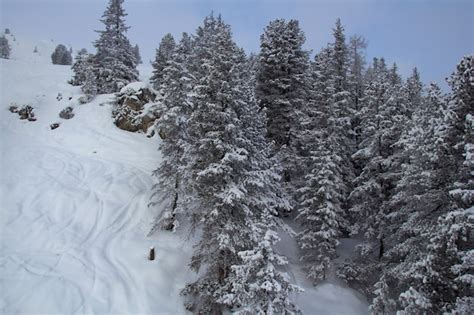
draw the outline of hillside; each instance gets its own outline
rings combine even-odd
[[[69,66],[59,66],[50,64],[50,55],[56,44],[48,41],[34,42],[18,39],[12,43],[12,60],[0,59],[1,79],[0,119],[2,180],[0,184],[0,192],[2,208],[1,225],[0,283],[3,289],[0,299],[1,313],[115,313],[186,314],[179,292],[186,282],[195,276],[187,266],[192,250],[192,243],[183,228],[179,233],[159,232],[152,237],[146,237],[155,209],[149,209],[148,204],[154,179],[151,174],[159,163],[158,137],[151,138],[117,129],[112,121],[110,103],[114,95],[100,95],[92,103],[79,104],[80,89],[66,83],[72,75]],[[367,312],[367,304],[352,290],[328,283],[313,288],[310,282],[305,280],[299,266],[294,243],[288,236],[282,235],[284,241],[280,246],[290,258],[289,274],[295,282],[305,288],[306,292],[294,298],[305,314],[363,314]],[[18,105],[28,104],[34,108],[36,121],[19,120],[17,115],[9,112],[8,108],[14,103]],[[75,116],[68,120],[59,118],[58,113],[67,106],[72,107]],[[149,246],[156,247],[157,259],[152,262],[147,260]],[[51,130],[51,123],[61,123],[57,129]],[[140,73],[150,73],[150,69],[142,68]],[[32,53],[36,45],[41,55]]]

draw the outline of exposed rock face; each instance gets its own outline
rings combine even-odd
[[[121,129],[133,132],[137,132],[138,131],[146,133],[149,127],[153,125],[154,121],[158,118],[156,114],[154,103],[156,95],[151,89],[147,87],[145,83],[138,82],[134,82],[121,89],[117,96],[117,103],[113,113],[114,121],[117,126]]]

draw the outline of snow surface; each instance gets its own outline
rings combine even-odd
[[[184,231],[180,233],[159,232],[151,237],[146,237],[155,210],[148,207],[151,187],[154,181],[151,174],[160,161],[157,137],[149,139],[142,134],[128,133],[117,128],[112,124],[110,100],[113,96],[104,94],[89,104],[79,105],[80,89],[65,83],[73,76],[68,66],[51,65],[49,56],[57,45],[48,41],[22,43],[19,38],[11,48],[14,60],[0,60],[0,275],[0,311],[5,314],[20,313],[61,313],[186,314],[182,298],[179,294],[185,283],[196,277],[188,268],[193,243]],[[294,241],[283,233],[281,245],[292,263],[288,271],[294,281],[307,291],[294,298],[305,314],[367,314],[367,303],[351,290],[330,282],[314,288],[299,268]],[[20,105],[26,104],[33,105],[37,121],[33,122],[19,120],[18,116],[9,112],[8,107],[14,103]],[[75,116],[69,120],[60,119],[58,113],[67,106],[73,107]],[[155,247],[156,261],[147,261],[149,249]],[[32,53],[35,45],[46,58],[40,58]],[[51,123],[60,123],[59,129],[51,130]],[[144,72],[151,73],[148,67]]]

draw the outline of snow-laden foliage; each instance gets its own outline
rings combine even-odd
[[[90,59],[92,55],[89,54],[85,48],[79,50],[75,58],[72,68],[74,75],[70,82],[72,85],[79,86],[84,84],[86,80],[87,73],[89,70],[90,65],[91,67]]]
[[[154,62],[152,63],[153,69],[153,74],[150,79],[150,81],[155,89],[159,90],[165,75],[164,69],[166,68],[168,62],[173,56],[176,45],[175,41],[172,35],[169,33],[162,38],[159,47],[156,51],[156,56]]]
[[[127,84],[138,80],[138,72],[136,69],[137,61],[135,57],[133,48],[125,34],[129,28],[125,23],[124,19],[127,15],[123,8],[123,0],[109,0],[108,6],[102,17],[101,22],[105,25],[105,30],[99,31],[99,39],[94,42],[94,46],[98,52],[89,59],[89,63],[83,87],[84,93],[91,95],[117,92]]]
[[[183,36],[163,71],[163,80],[160,86],[161,97],[158,103],[157,113],[160,117],[156,123],[161,140],[160,149],[164,158],[159,168],[155,171],[158,181],[154,189],[156,198],[153,204],[158,205],[162,208],[154,223],[151,233],[158,227],[170,230],[176,229],[179,224],[178,214],[184,211],[183,206],[190,200],[185,200],[184,187],[188,186],[190,179],[186,177],[187,173],[182,169],[186,166],[185,151],[187,147],[187,124],[193,108],[190,93],[193,87],[194,79],[188,69],[189,59],[192,52],[189,44],[190,38],[186,32]]]
[[[264,309],[277,312],[296,309],[289,299],[289,293],[297,290],[279,270],[272,268],[285,260],[275,253],[272,247],[277,240],[275,218],[268,213],[275,213],[276,209],[288,209],[289,205],[280,189],[278,173],[269,156],[269,149],[265,136],[265,117],[256,104],[252,89],[253,71],[244,54],[232,40],[230,28],[220,17],[216,18],[212,16],[207,16],[192,44],[189,36],[185,34],[162,70],[164,76],[160,84],[160,97],[158,103],[161,117],[157,123],[158,129],[163,141],[161,147],[165,159],[156,172],[160,179],[155,189],[157,200],[163,209],[154,226],[172,230],[178,227],[180,216],[190,218],[191,227],[200,231],[201,235],[190,264],[191,268],[199,273],[198,280],[187,285],[183,292],[186,296],[188,309],[196,313],[216,313],[228,308],[243,307],[254,312]],[[265,252],[260,262],[251,263],[246,257],[249,252]],[[237,285],[251,285],[250,280],[260,284],[251,294]],[[258,274],[257,279],[250,279],[245,275]],[[265,291],[268,300],[260,300]],[[242,268],[251,268],[246,272],[238,272]],[[267,234],[267,240],[261,238]]]

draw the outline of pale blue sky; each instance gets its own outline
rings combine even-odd
[[[236,42],[248,51],[258,51],[260,35],[270,20],[277,18],[297,18],[307,37],[306,49],[317,51],[331,40],[331,30],[337,17],[341,18],[347,35],[362,34],[369,42],[367,57],[384,56],[388,63],[397,62],[403,75],[407,75],[416,64],[425,82],[434,80],[440,83],[454,70],[456,64],[463,55],[474,52],[474,0],[296,0],[125,0],[125,7],[128,13],[127,22],[131,27],[129,34],[131,42],[139,44],[144,61],[152,59],[162,36],[168,31],[178,38],[183,31],[193,32],[209,12],[221,13],[225,21],[231,25]],[[85,47],[91,50],[91,42],[98,37],[93,30],[103,28],[99,20],[107,4],[108,0],[0,0],[1,19],[0,28],[8,27],[19,35],[37,39],[54,39],[58,42],[69,44],[76,48]]]

